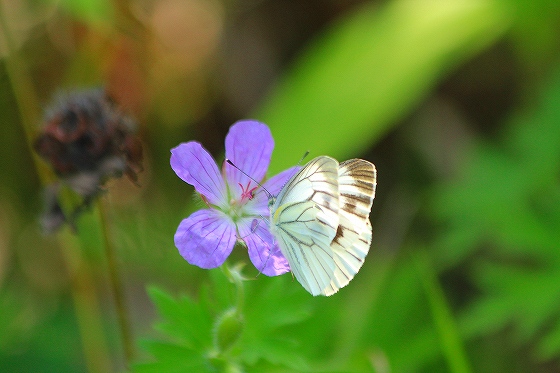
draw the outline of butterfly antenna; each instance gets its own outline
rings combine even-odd
[[[297,165],[301,165],[301,164],[305,158],[309,155],[310,151],[308,149],[304,154],[300,160]]]
[[[269,260],[270,259],[272,250],[270,249],[269,248],[267,257],[265,261],[262,265],[262,270],[259,269],[257,275],[254,277],[258,277],[266,267]]]
[[[248,235],[243,237],[238,237],[242,239],[252,234],[255,234],[260,240],[264,242],[264,239],[258,234],[257,229],[260,223],[260,221],[256,219],[254,219],[251,225],[251,231]],[[263,265],[263,271],[266,266],[271,256],[271,250],[269,250],[268,255]],[[262,269],[258,269],[258,274],[254,277],[258,277],[262,272]]]
[[[232,166],[238,170],[253,181],[260,187],[264,190],[268,197],[268,198],[272,198],[273,197],[271,193],[261,184],[252,177],[245,172],[234,164],[230,159],[226,158],[225,161]]]
[[[307,150],[302,157],[298,162],[296,166],[294,167],[296,167],[300,166],[303,161],[308,155],[310,152],[311,151]],[[290,180],[298,171],[297,170],[289,177],[291,178],[287,178],[284,183],[280,189],[280,190],[284,189],[284,188]]]

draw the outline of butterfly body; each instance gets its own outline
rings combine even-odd
[[[371,245],[372,231],[369,216],[375,192],[376,182],[376,171],[373,164],[365,160],[353,159],[340,164],[335,159],[325,156],[320,156],[312,160],[287,182],[275,199],[270,201],[270,228],[296,279],[313,295],[332,295],[351,280],[361,267]]]

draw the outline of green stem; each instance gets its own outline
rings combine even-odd
[[[36,126],[39,116],[38,101],[35,94],[33,85],[28,75],[25,63],[20,57],[18,53],[11,37],[11,33],[8,27],[1,2],[0,4],[0,38],[3,34],[3,44],[7,47],[5,62],[6,71],[16,102],[27,142],[28,149],[33,158],[34,164],[39,176],[42,181],[52,179],[47,168],[41,164],[38,157],[33,150],[32,142],[37,131]]]
[[[80,333],[85,362],[89,372],[107,372],[111,370],[111,363],[102,326],[101,313],[95,290],[94,280],[90,270],[80,252],[79,242],[70,234],[61,234],[57,238],[64,262],[70,281],[70,287]],[[8,78],[16,101],[29,152],[32,158],[34,167],[42,185],[47,185],[55,179],[52,173],[34,152],[32,144],[37,132],[36,126],[39,121],[39,107],[37,98],[24,61],[17,52],[2,8],[2,3],[0,3],[0,36],[7,48],[7,55],[4,59]]]
[[[62,250],[69,276],[71,280],[70,283],[73,300],[87,367],[89,372],[104,373],[111,370],[111,362],[102,323],[100,306],[95,292],[94,281],[91,271],[87,262],[83,258],[80,252],[80,244],[79,240],[69,229],[65,229],[59,236],[61,242],[60,246]]]
[[[472,371],[466,354],[458,328],[454,320],[450,307],[446,301],[444,292],[440,285],[435,272],[430,262],[428,254],[422,249],[419,249],[414,256],[420,278],[425,290],[437,333],[439,337],[442,349],[446,358],[451,372],[456,373],[469,373]]]
[[[220,267],[222,271],[226,276],[235,286],[237,295],[236,300],[236,306],[237,312],[242,312],[244,304],[244,292],[243,277],[241,273],[241,269],[239,266],[235,266],[231,269],[226,262]]]
[[[107,213],[103,199],[98,199],[98,206],[100,217],[100,223],[103,237],[103,241],[108,264],[109,278],[112,290],[123,347],[126,367],[129,367],[134,355],[134,348],[131,330],[131,324],[128,316],[129,314],[127,310],[126,301],[124,296],[122,282],[119,273],[116,251],[112,241],[110,238],[109,225],[107,221]]]

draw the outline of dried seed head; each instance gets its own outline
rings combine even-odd
[[[137,183],[137,173],[142,170],[142,147],[140,142],[133,134],[135,125],[132,119],[119,110],[116,104],[103,89],[92,89],[58,96],[55,103],[46,113],[44,121],[45,125],[34,144],[35,149],[40,156],[49,163],[62,182],[83,198],[84,204],[88,204],[100,191],[104,183],[110,178],[120,177],[124,172],[133,182]],[[59,226],[60,215],[57,211],[57,224],[50,225]],[[42,224],[46,227],[50,224]]]

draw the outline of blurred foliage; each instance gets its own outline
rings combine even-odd
[[[60,9],[64,10],[73,15],[73,16],[86,22],[96,23],[105,22],[110,22],[113,15],[113,8],[109,0],[99,0],[95,1],[91,0],[63,0],[58,3]]]
[[[464,313],[462,320],[467,334],[472,337],[515,324],[515,342],[520,345],[537,342],[535,351],[540,360],[558,357],[560,350],[558,316],[560,292],[556,285],[560,279],[559,265],[560,225],[560,182],[558,178],[560,167],[560,106],[560,74],[556,72],[541,95],[537,106],[513,115],[502,138],[495,144],[475,143],[468,151],[464,165],[460,167],[458,180],[444,185],[434,194],[433,210],[436,216],[447,225],[434,246],[438,257],[449,265],[457,261],[464,262],[469,255],[481,253],[469,261],[469,271],[481,294]]]
[[[560,48],[560,6],[556,1],[445,0],[337,1],[105,0],[63,0],[57,1],[1,0],[0,9],[0,217],[0,371],[66,372],[126,370],[103,244],[103,231],[114,242],[133,334],[140,341],[130,370],[140,372],[204,371],[289,372],[556,372],[560,364]],[[348,287],[329,298],[311,298],[290,275],[268,278],[246,265],[241,286],[227,271],[198,269],[185,263],[173,245],[173,235],[180,220],[199,208],[190,189],[169,168],[169,150],[181,142],[197,139],[220,160],[225,135],[232,122],[252,116],[270,125],[276,144],[270,175],[297,162],[306,150],[339,158],[362,157],[377,164],[378,189],[372,216],[374,241],[364,267]],[[95,205],[78,220],[76,236],[67,230],[49,238],[40,234],[37,218],[41,210],[41,187],[53,174],[33,154],[29,145],[41,125],[40,112],[58,90],[103,84],[121,106],[137,119],[145,153],[145,170],[140,176],[140,189],[126,180],[111,181],[102,200],[109,207],[105,226]],[[236,248],[231,262],[247,262],[246,252]]]
[[[483,1],[429,2],[395,1],[380,9],[374,4],[366,4],[330,27],[300,58],[263,106],[256,116],[274,129],[281,126],[283,131],[274,131],[285,166],[293,162],[293,149],[311,149],[318,154],[328,152],[336,157],[362,152],[382,135],[417,102],[452,65],[480,51],[504,32],[509,23],[508,9],[500,3]]]

